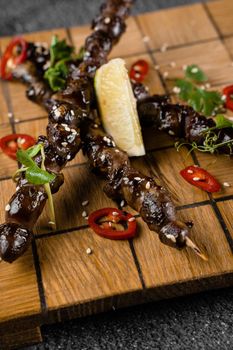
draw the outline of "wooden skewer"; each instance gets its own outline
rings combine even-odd
[[[205,261],[208,261],[208,257],[203,253],[200,250],[192,240],[188,237],[186,237],[186,243],[187,247],[191,248],[197,255]]]

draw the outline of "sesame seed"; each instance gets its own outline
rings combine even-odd
[[[195,164],[194,167],[197,167],[195,168],[199,167],[199,166]]]
[[[167,78],[169,74],[166,70],[163,74],[163,77],[166,78]]]
[[[189,169],[188,168],[187,173],[192,174],[193,174],[193,170]]]
[[[174,131],[170,130],[168,132],[169,135],[174,136],[175,135]]]
[[[112,225],[112,223],[111,222],[108,223],[109,225],[110,228]]]
[[[63,142],[60,144],[64,147],[65,147],[69,144],[67,142]]]
[[[53,225],[55,225],[55,222],[51,221],[49,221],[48,224]]]
[[[74,110],[70,110],[70,113],[73,117],[75,115]]]
[[[86,200],[82,202],[82,206],[87,206],[89,202],[90,201]]]
[[[125,203],[125,201],[123,199],[120,204],[121,207],[124,207]]]
[[[10,204],[7,204],[5,208],[5,211],[9,211],[11,208]]]
[[[160,66],[158,65],[154,65],[154,69],[157,70],[161,69],[160,68]]]
[[[117,148],[115,151],[116,153],[120,153],[120,152]]]
[[[151,186],[149,181],[148,181],[145,186],[147,190],[148,189],[149,190]]]
[[[128,222],[132,222],[135,221],[135,217],[132,217],[128,219]]]
[[[135,73],[135,78],[140,78],[141,76],[141,74],[137,73]]]
[[[19,121],[19,119],[14,119],[15,123],[18,123]]]
[[[208,90],[211,86],[211,84],[210,83],[206,83],[205,86]]]
[[[170,61],[170,66],[174,68],[175,66],[176,68],[176,62],[172,61],[171,63]]]
[[[187,69],[187,65],[183,65],[182,68],[184,71]]]
[[[94,124],[93,127],[96,129],[99,127],[98,124]]]
[[[12,118],[13,117],[13,113],[9,112],[8,115],[9,118]]]
[[[60,112],[59,109],[56,109],[54,112],[55,116],[58,117],[62,114]]]
[[[83,219],[88,220],[89,217],[87,216]]]
[[[16,189],[17,192],[20,188],[20,186],[17,186]]]
[[[147,42],[151,41],[150,40],[149,36],[144,36],[142,40],[143,40],[143,42],[147,43]]]
[[[166,52],[168,47],[168,45],[169,44],[165,43],[161,46],[160,50],[162,53]]]
[[[93,254],[92,253],[92,249],[91,248],[87,248],[86,251],[87,255]]]
[[[226,95],[222,95],[221,98],[222,101],[226,101],[227,96]]]
[[[65,129],[68,133],[69,132],[72,130],[67,126],[66,125]]]
[[[109,24],[111,22],[111,18],[110,17],[106,17],[104,20],[105,25],[106,24]]]
[[[66,160],[70,160],[71,159],[71,155],[68,154],[66,158],[68,159]]]
[[[105,159],[105,155],[103,153],[100,157],[100,160],[103,162]]]
[[[193,177],[193,181],[200,181],[200,178],[198,177]]]
[[[223,185],[225,187],[231,187],[231,186],[228,182],[224,182]]]
[[[142,179],[139,177],[134,177],[134,180],[139,181]]]
[[[118,212],[114,211],[112,213],[113,216],[118,216],[120,214]]]
[[[181,90],[179,87],[175,86],[174,88],[173,86],[173,92],[177,94],[179,94]]]
[[[175,243],[176,243],[176,239],[174,235],[170,234],[165,234],[166,238],[167,238],[174,242]]]
[[[87,216],[87,212],[85,211],[82,212],[82,217],[86,217]]]

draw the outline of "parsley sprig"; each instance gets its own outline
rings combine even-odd
[[[176,79],[176,88],[178,88],[178,95],[180,99],[187,102],[194,110],[207,116],[214,115],[216,114],[218,110],[222,107],[223,103],[220,92],[214,91],[206,91],[203,87],[198,85],[207,82],[208,79],[205,73],[201,70],[199,66],[192,64],[194,65],[187,66],[185,70],[185,75],[184,79]]]
[[[44,145],[42,144],[37,144],[31,147],[26,150],[19,149],[17,152],[17,159],[22,165],[15,173],[12,179],[16,181],[20,174],[24,172],[26,180],[30,183],[36,185],[44,185],[44,187],[48,197],[49,206],[50,210],[50,222],[56,229],[56,224],[55,213],[50,184],[56,177],[54,174],[49,173],[46,169],[44,164],[45,160]],[[33,158],[40,153],[41,155],[41,168],[38,166]]]
[[[45,80],[47,80],[50,87],[54,92],[58,91],[64,88],[66,83],[66,79],[69,71],[67,66],[67,62],[71,61],[73,57],[74,48],[66,43],[65,39],[61,40],[60,41],[56,35],[52,37],[50,49],[50,67],[45,71],[44,76]]]
[[[175,144],[176,149],[179,151],[179,150],[182,146],[187,145],[191,147],[189,154],[191,151],[196,150],[203,152],[208,152],[212,154],[216,152],[220,147],[227,146],[229,149],[229,154],[232,155],[233,153],[233,139],[221,142],[219,142],[220,131],[225,128],[233,128],[233,122],[225,117],[224,115],[220,114],[218,115],[217,115],[215,119],[216,125],[203,131],[203,136],[205,136],[205,138],[202,145],[199,145],[195,142],[190,143],[184,142],[183,143],[177,142]]]

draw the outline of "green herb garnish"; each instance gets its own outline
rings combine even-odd
[[[208,91],[201,87],[196,84],[203,83],[207,81],[207,77],[203,71],[196,65],[189,65],[185,70],[185,79],[176,79],[176,85],[179,89],[178,95],[180,99],[185,101],[196,111],[203,114],[208,116],[215,115],[218,110],[222,107],[223,103],[220,92],[214,91]]]
[[[215,128],[219,129],[228,128],[233,128],[233,121],[230,120],[223,115],[221,114],[220,114],[216,116],[215,120],[216,126]]]
[[[50,184],[56,177],[54,174],[49,173],[46,169],[44,164],[45,158],[44,148],[43,144],[38,144],[31,147],[26,150],[19,149],[16,154],[17,156],[17,160],[23,165],[18,169],[13,176],[13,179],[16,181],[20,173],[24,172],[26,180],[30,183],[36,185],[44,185],[46,193],[47,193],[50,211],[50,218],[51,216],[50,222],[56,227],[55,213]],[[41,152],[41,168],[38,166],[33,158]]]
[[[44,76],[45,80],[47,80],[50,87],[54,92],[61,90],[65,88],[66,81],[69,71],[67,66],[67,62],[71,61],[73,57],[74,48],[66,43],[65,39],[59,41],[57,36],[53,36],[50,48],[50,67],[45,71]]]

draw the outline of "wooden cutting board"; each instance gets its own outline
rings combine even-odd
[[[189,250],[177,251],[161,244],[157,235],[149,230],[139,217],[137,220],[139,225],[138,236],[132,241],[111,241],[98,237],[87,227],[87,221],[81,216],[84,209],[89,213],[96,209],[116,205],[102,193],[102,181],[90,172],[87,161],[81,152],[64,170],[65,184],[55,198],[55,203],[58,222],[58,232],[51,232],[48,226],[47,210],[44,211],[35,229],[35,239],[27,253],[12,265],[2,262],[0,266],[0,350],[41,341],[39,325],[92,314],[139,303],[193,293],[209,289],[233,285],[233,227],[233,161],[225,156],[214,156],[198,153],[188,157],[186,148],[179,153],[173,148],[173,139],[161,134],[157,134],[152,130],[146,130],[144,135],[147,152],[147,157],[133,160],[132,163],[146,173],[159,176],[163,184],[171,191],[178,210],[179,217],[186,221],[191,220],[195,223],[192,232],[191,237],[209,257],[209,262],[202,261]],[[195,63],[200,65],[209,76],[212,87],[220,90],[225,85],[233,82],[233,2],[228,0],[210,2],[205,5],[199,4],[146,14],[128,19],[128,31],[112,53],[110,57],[124,57],[128,65],[140,58],[145,58],[150,64],[150,73],[145,82],[153,93],[168,93],[172,91],[169,78],[183,76],[183,65]],[[0,136],[15,132],[28,133],[35,136],[45,133],[47,118],[44,110],[25,99],[25,87],[19,83],[1,83],[0,106]],[[222,183],[227,182],[231,187],[224,187],[221,193],[209,195],[187,184],[179,175],[180,170],[189,164],[198,164],[207,169]],[[10,178],[17,164],[4,155],[0,154],[0,219],[3,223],[5,206],[15,187]],[[65,37],[79,49],[89,31],[88,27],[76,27],[65,29],[55,29],[51,31],[26,34],[27,39],[50,42],[52,34],[58,34],[60,38]],[[0,42],[2,52],[10,38],[1,38]],[[81,202],[89,200],[89,206],[82,208]],[[86,253],[87,247],[92,249],[91,256]]]

